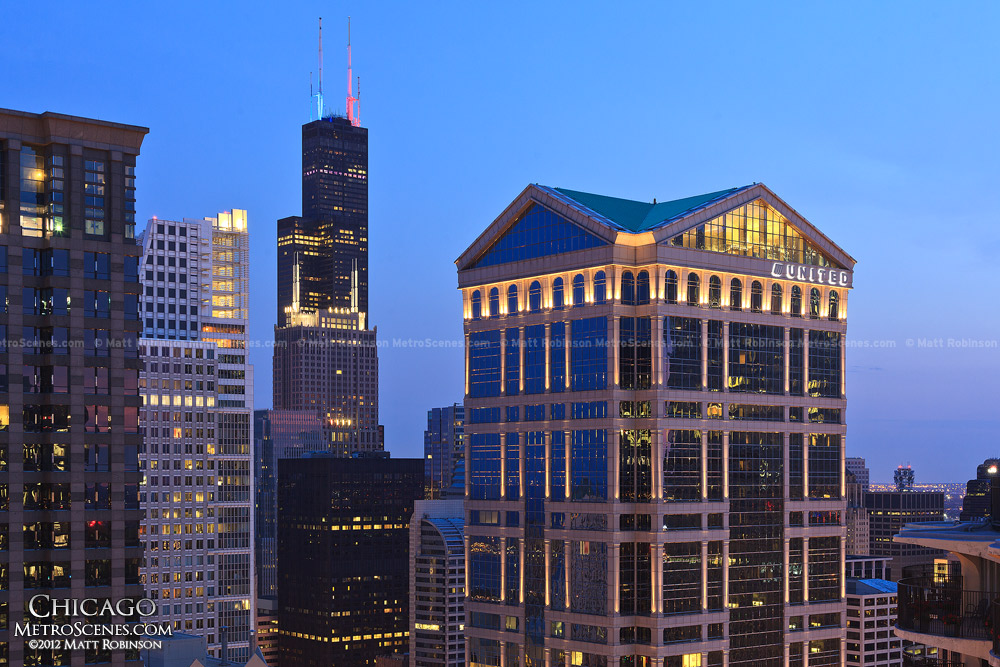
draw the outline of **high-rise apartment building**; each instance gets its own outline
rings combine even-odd
[[[246,211],[237,209],[212,218],[174,221],[151,219],[142,235],[142,358],[145,366],[139,382],[145,404],[139,418],[146,439],[140,462],[146,475],[142,493],[146,555],[143,573],[147,596],[158,601],[157,621],[170,622],[176,631],[205,636],[210,653],[219,656],[225,639],[232,659],[246,661],[252,656],[254,617],[252,424],[253,370],[247,359],[249,244]]]
[[[382,452],[346,458],[326,452],[278,460],[278,635],[279,667],[353,667],[373,664],[380,655],[405,652],[408,641],[409,524],[415,502],[423,496],[423,465],[420,459],[392,459]]]
[[[273,393],[275,410],[314,410],[331,426],[330,450],[349,456],[351,452],[381,450],[384,444],[378,422],[378,387],[377,330],[368,327],[368,131],[351,118],[326,116],[302,126],[302,215],[278,220],[278,258],[277,273],[278,313],[273,361]]]
[[[528,186],[457,261],[466,333],[466,540],[468,664],[473,665],[759,667],[839,665],[843,662],[845,362],[846,306],[855,260],[762,184],[756,184],[675,201],[646,203],[535,185]],[[791,632],[788,618],[802,617],[804,628]]]
[[[893,631],[897,621],[897,583],[881,578],[862,578],[847,576],[847,650],[845,663],[849,667],[901,667],[903,663],[902,652],[902,642]]]
[[[139,489],[139,434],[138,273],[139,250],[134,237],[136,159],[147,128],[50,113],[39,114],[0,109],[0,388],[0,510],[0,619],[0,663],[15,665],[138,664],[138,651],[69,650],[62,646],[30,646],[27,638],[15,636],[15,626],[31,619],[25,611],[28,600],[40,594],[64,599],[142,597]],[[62,616],[58,622],[82,621]]]
[[[409,572],[409,666],[414,667],[465,667],[465,564],[463,499],[458,498],[445,500],[416,500],[409,528],[410,567]]]
[[[452,487],[457,465],[464,467],[464,422],[465,416],[463,404],[454,404],[450,406],[430,409],[427,413],[427,427],[424,433],[425,484],[428,498],[438,498],[447,497]],[[464,497],[464,483],[461,492],[457,497]]]

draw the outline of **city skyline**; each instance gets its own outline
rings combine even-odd
[[[979,4],[985,16],[933,12],[930,4],[866,7],[862,24],[855,6],[671,7],[620,17],[593,5],[587,13],[540,6],[529,25],[488,7],[463,7],[461,12],[397,6],[392,14],[314,4],[243,14],[217,8],[201,9],[197,20],[142,6],[119,18],[123,33],[140,36],[124,59],[121,44],[83,42],[100,17],[67,4],[44,18],[52,43],[43,54],[11,50],[3,107],[104,118],[151,128],[140,157],[137,219],[178,218],[192,211],[217,211],[235,201],[246,207],[254,235],[250,338],[271,341],[275,307],[273,225],[298,202],[298,129],[309,115],[308,72],[316,69],[315,18],[326,13],[326,91],[329,109],[343,111],[347,13],[353,14],[354,72],[362,77],[364,125],[371,128],[371,314],[387,346],[380,350],[387,447],[396,456],[419,456],[427,408],[454,403],[461,395],[461,340],[452,262],[526,181],[649,201],[764,181],[855,254],[859,262],[851,311],[847,380],[851,396],[847,456],[865,456],[875,481],[888,480],[898,463],[912,462],[919,482],[964,481],[992,451],[989,437],[997,425],[986,402],[1000,361],[998,348],[947,347],[949,341],[994,341],[999,317],[978,305],[980,289],[953,289],[948,274],[970,286],[990,284],[988,247],[998,234],[985,214],[997,201],[997,134],[988,117],[1000,95],[996,81],[976,77],[987,57],[998,8]],[[252,348],[258,408],[270,407],[270,347]],[[9,7],[0,39],[35,20],[37,8]],[[200,104],[149,104],[166,89],[183,90]],[[393,347],[393,339],[443,341],[440,348]],[[963,453],[931,465],[943,442]],[[893,349],[849,347],[892,340]],[[747,48],[747,35],[759,35],[760,48]],[[711,31],[676,29],[684,25],[713,27]],[[490,24],[489,34],[467,25]],[[967,233],[942,234],[941,225]]]

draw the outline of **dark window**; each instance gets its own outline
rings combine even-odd
[[[665,298],[667,303],[672,304],[676,304],[678,299],[678,280],[677,275],[673,270],[669,270],[666,272],[665,283]]]

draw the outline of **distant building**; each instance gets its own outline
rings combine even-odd
[[[992,479],[997,476],[1000,465],[1000,459],[990,457],[977,467],[977,477],[968,481],[965,494],[962,503],[962,510],[960,516],[960,521],[969,521],[984,518],[990,515],[991,499],[992,499],[991,488]]]
[[[444,496],[452,485],[456,464],[464,464],[464,430],[465,412],[464,405],[456,403],[450,406],[430,409],[427,414],[427,428],[424,433],[424,455],[426,498],[439,498]],[[464,490],[459,497],[464,496]]]
[[[390,459],[386,454],[341,458],[329,453],[312,453],[298,459],[278,459],[278,638],[280,667],[358,667],[372,664],[377,657],[407,650],[408,638],[409,524],[415,501],[423,498],[423,462],[419,459]]]
[[[932,567],[935,558],[941,558],[944,554],[941,550],[911,543],[898,542],[893,539],[907,523],[943,521],[944,517],[944,494],[940,492],[900,491],[870,492],[864,494],[864,503],[869,516],[869,527],[870,535],[868,555],[891,557],[891,579],[897,579],[903,575],[903,568],[914,566]]]
[[[445,500],[420,500],[416,502],[410,524],[410,600],[409,604],[410,630],[409,667],[463,667],[465,663],[465,570],[463,501],[459,499]]]
[[[269,667],[278,667],[278,626],[277,597],[258,598],[257,605],[256,632],[256,648]]]
[[[845,521],[847,532],[846,554],[867,555],[870,549],[870,522],[869,515],[864,503],[865,489],[868,485],[859,482],[852,471],[849,468],[846,472],[846,483],[847,499]]]
[[[849,578],[860,579],[890,579],[890,558],[862,555],[847,555],[845,561],[845,576]]]
[[[898,491],[902,491],[913,490],[915,478],[914,471],[910,465],[900,465],[894,472],[894,483]]]
[[[143,649],[140,654],[144,667],[276,667],[267,662],[259,651],[254,652],[246,659],[232,657],[224,638],[220,656],[214,657],[208,654],[205,637],[182,633],[175,633],[170,636],[156,636],[155,640],[163,643],[160,649]]]
[[[862,491],[866,491],[870,490],[870,472],[866,465],[866,460],[862,457],[849,457],[845,458],[845,470],[854,475],[857,484],[861,485]]]

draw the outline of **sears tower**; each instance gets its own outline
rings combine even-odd
[[[358,98],[354,95],[348,38],[347,96],[344,115],[325,112],[322,88],[322,34],[320,30],[319,89],[314,96],[313,119],[302,127],[302,215],[279,220],[277,227],[278,262],[277,269],[278,307],[273,372],[274,409],[316,411],[328,430],[330,449],[343,455],[382,447],[378,424],[378,372],[375,333],[368,322],[368,129],[360,126]]]

